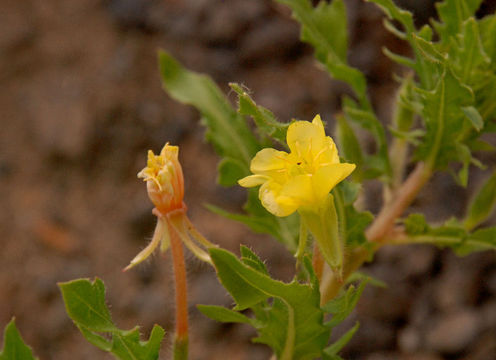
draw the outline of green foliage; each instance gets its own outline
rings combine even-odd
[[[238,113],[241,115],[251,116],[255,123],[262,139],[271,139],[276,140],[280,144],[286,147],[286,133],[290,123],[282,123],[278,121],[270,110],[256,104],[249,94],[247,89],[236,83],[231,83],[230,86],[238,95]],[[268,144],[270,147],[270,140]]]
[[[451,247],[458,255],[463,256],[474,252],[488,250],[496,250],[496,227],[492,227],[480,229],[473,232],[468,231],[460,222],[455,219],[451,219],[440,226],[433,226],[429,225],[422,214],[410,214],[404,221],[407,237],[407,243],[428,243],[436,245],[440,247]]]
[[[116,327],[111,318],[110,312],[105,302],[105,287],[103,283],[100,279],[95,279],[94,283],[86,279],[79,279],[68,282],[59,284],[65,304],[67,312],[86,339],[95,346],[105,351],[113,354],[117,359],[126,360],[154,360],[158,359],[160,347],[165,332],[160,326],[156,325],[152,329],[149,340],[145,341],[140,340],[139,326],[129,330],[122,330]]]
[[[206,139],[213,144],[216,150],[224,160],[224,166],[221,170],[218,181],[221,185],[230,186],[236,184],[235,177],[230,175],[230,170],[245,176],[249,174],[249,166],[251,159],[260,148],[257,141],[249,129],[245,121],[231,106],[221,91],[208,76],[195,73],[187,70],[168,54],[160,50],[159,57],[159,62],[164,88],[174,99],[183,103],[193,105],[201,113],[204,123],[207,127]]]
[[[218,321],[231,322],[246,322],[257,328],[259,336],[253,341],[269,345],[277,355],[279,359],[312,359],[319,357],[328,340],[330,332],[329,328],[324,325],[324,313],[320,308],[320,295],[318,287],[318,283],[314,277],[310,284],[301,284],[296,281],[287,284],[270,278],[262,261],[252,252],[247,248],[243,246],[241,260],[226,250],[218,249],[210,249],[210,253],[221,282],[235,300],[236,305],[233,310],[212,306],[200,306],[199,309],[206,315]],[[238,312],[248,308],[252,310],[254,317],[250,318]],[[308,268],[311,272],[311,267],[306,260]]]
[[[7,325],[4,330],[3,349],[0,353],[0,360],[33,360],[38,359],[34,357],[34,356],[30,347],[25,344],[15,324],[15,319],[13,318]]]
[[[351,85],[359,102],[344,97],[343,106],[344,117],[339,117],[338,136],[343,139],[342,143],[350,141],[344,150],[345,158],[356,161],[360,166],[355,176],[369,178],[381,177],[385,181],[389,180],[391,173],[388,155],[385,131],[382,125],[375,116],[368,99],[365,76],[357,69],[350,66],[347,61],[347,17],[345,5],[343,0],[335,0],[331,2],[321,1],[315,8],[309,0],[276,0],[279,2],[288,5],[293,12],[293,16],[301,25],[301,40],[308,43],[314,47],[317,60],[321,62],[333,78],[343,81]],[[376,154],[364,156],[355,145],[357,141],[351,126],[345,122],[353,122],[372,134],[376,142]]]
[[[233,108],[222,92],[208,76],[187,70],[170,55],[163,51],[159,52],[159,62],[164,89],[172,97],[178,101],[194,106],[202,115],[204,124],[207,128],[206,139],[213,144],[214,148],[221,158],[218,170],[218,183],[224,186],[230,186],[237,185],[237,181],[250,173],[249,167],[251,159],[262,146],[249,128],[245,120],[244,115],[252,116],[263,139],[271,136],[278,140],[285,139],[286,125],[278,122],[270,111],[257,105],[239,85],[234,84],[230,86],[239,94],[239,107],[238,112]],[[253,231],[270,234],[290,248],[294,250],[296,242],[296,236],[293,230],[298,228],[298,220],[296,216],[285,218],[277,218],[265,210],[261,205],[258,199],[258,191],[254,189],[248,189],[248,200],[244,207],[247,214],[233,214],[214,206],[208,206],[212,211],[231,219],[241,222],[250,227]]]
[[[392,0],[367,0],[380,6],[389,18],[397,21],[403,29],[398,28],[390,22],[386,22],[386,28],[400,38],[409,42],[414,54],[414,59],[406,59],[387,50],[386,54],[395,61],[411,68],[416,72],[419,80],[415,85],[415,91],[419,96],[412,94],[406,99],[421,117],[423,123],[422,138],[415,140],[416,150],[416,159],[427,161],[432,168],[443,169],[455,162],[461,163],[462,167],[457,176],[457,180],[461,185],[467,186],[469,164],[481,165],[471,154],[478,149],[482,143],[476,140],[483,132],[492,131],[491,123],[496,115],[494,103],[496,92],[495,56],[494,23],[494,15],[480,21],[475,19],[474,15],[482,0],[447,0],[436,4],[440,21],[433,21],[433,28],[427,25],[418,31],[415,27],[410,13],[397,7]],[[437,41],[433,40],[434,30],[437,34]]]
[[[351,285],[339,296],[331,300],[325,304],[322,308],[326,313],[332,314],[332,317],[330,321],[325,324],[332,328],[333,328],[341,323],[348,317],[351,312],[355,307],[362,294],[364,289],[368,282],[367,280],[362,281],[358,287]]]
[[[364,244],[366,243],[365,230],[373,220],[373,215],[368,211],[359,211],[355,208],[354,203],[355,202],[361,187],[359,184],[349,181],[342,181],[337,187],[333,189],[335,204],[339,220],[339,227],[340,235],[346,245],[352,247]]]
[[[359,328],[359,323],[357,322],[353,327],[344,334],[334,343],[328,347],[324,349],[323,354],[323,360],[338,360],[342,359],[338,354],[343,348],[351,339]]]
[[[493,173],[475,195],[469,205],[467,215],[464,221],[464,225],[466,229],[470,230],[485,221],[492,213],[496,204],[496,172]]]
[[[343,0],[335,0],[330,3],[324,1],[320,1],[317,7],[314,8],[310,0],[275,0],[281,3],[285,4],[292,9],[294,18],[302,25],[301,34],[301,40],[310,44],[315,48],[315,56],[326,68],[329,73],[336,79],[346,82],[351,86],[361,103],[368,103],[366,92],[366,81],[364,75],[358,70],[350,66],[347,61],[347,49],[348,45],[347,32],[347,24],[346,9]]]

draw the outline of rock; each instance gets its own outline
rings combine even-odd
[[[5,51],[13,50],[25,44],[31,40],[35,34],[35,30],[32,13],[28,2],[11,0],[11,1],[2,1],[2,9],[0,12],[0,35],[0,51],[3,57]]]
[[[124,29],[133,28],[144,28],[147,22],[148,13],[148,9],[150,5],[150,0],[111,0],[108,6],[109,12],[119,26]]]
[[[270,60],[285,58],[297,50],[301,45],[299,38],[299,30],[297,24],[283,19],[275,19],[272,21],[263,23],[255,27],[249,32],[245,36],[240,46],[239,54],[240,58],[243,63],[252,65],[258,62],[266,62]]]
[[[398,335],[398,345],[401,351],[411,353],[420,349],[422,345],[422,337],[418,329],[412,326],[401,329]]]
[[[429,349],[449,354],[453,354],[465,349],[476,337],[480,333],[481,320],[478,314],[472,310],[460,310],[443,316],[434,321],[433,326],[427,330],[426,337],[426,344]]]
[[[91,121],[91,116],[84,88],[79,78],[72,74],[59,74],[47,73],[32,81],[32,86],[27,95],[26,104],[32,123],[32,129],[35,142],[41,151],[46,155],[56,154],[69,158],[80,156],[84,151],[89,140]]]

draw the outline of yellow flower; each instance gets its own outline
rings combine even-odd
[[[166,143],[159,155],[155,155],[152,150],[148,151],[147,167],[138,173],[138,177],[143,179],[147,184],[147,191],[150,199],[160,213],[165,214],[171,211],[181,209],[185,207],[183,202],[184,192],[184,180],[181,166],[178,159],[178,154],[179,150],[178,146],[172,146]]]
[[[264,207],[273,214],[281,217],[289,215],[299,209],[311,209],[321,206],[332,188],[347,177],[355,168],[354,164],[340,163],[337,149],[332,138],[326,135],[320,116],[316,115],[311,123],[307,121],[296,121],[289,126],[287,133],[287,143],[290,149],[290,153],[269,148],[263,149],[252,159],[250,169],[254,174],[239,180],[239,184],[244,187],[251,187],[260,185],[259,196]]]
[[[138,173],[138,177],[143,179],[147,184],[147,192],[150,199],[155,206],[153,213],[158,219],[154,234],[148,246],[139,253],[124,270],[128,270],[148,258],[159,245],[163,253],[170,247],[171,237],[178,238],[200,259],[207,262],[211,262],[209,255],[204,249],[215,246],[202,236],[186,215],[187,208],[183,201],[184,193],[184,179],[181,165],[178,159],[179,148],[166,143],[159,155],[155,155],[150,149],[148,153],[147,166]]]

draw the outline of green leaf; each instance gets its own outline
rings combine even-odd
[[[332,359],[338,355],[338,354],[351,339],[359,328],[359,323],[357,322],[354,326],[343,335],[335,342],[324,350],[324,355],[323,359],[326,360]]]
[[[309,285],[304,285],[294,281],[288,284],[272,279],[266,274],[255,269],[245,264],[228,251],[221,249],[210,249],[210,254],[216,268],[218,276],[222,284],[229,292],[236,302],[236,311],[251,307],[256,317],[251,321],[259,332],[259,336],[255,341],[269,345],[280,359],[288,360],[293,359],[313,359],[319,356],[328,339],[329,331],[323,324],[323,313],[319,306],[320,298],[319,289]],[[265,302],[272,297],[272,304]],[[244,258],[253,258],[250,255]]]
[[[479,251],[492,250],[496,250],[496,227],[490,227],[477,230],[461,242],[455,249],[456,253],[461,256],[467,255],[474,252]]]
[[[439,34],[442,42],[446,42],[449,41],[450,37],[454,36],[460,32],[463,21],[474,15],[476,11],[479,7],[482,0],[446,0],[441,3],[436,3],[436,6],[441,22],[434,21],[434,27]]]
[[[366,157],[363,162],[366,172],[372,173],[374,175],[366,177],[376,177],[381,176],[385,179],[388,179],[391,175],[391,169],[389,160],[387,139],[383,126],[374,113],[369,109],[360,108],[356,102],[350,98],[345,96],[343,99],[343,109],[346,120],[354,122],[368,131],[374,138],[377,150],[375,155]]]
[[[58,284],[61,290],[68,314],[77,324],[91,331],[102,332],[110,332],[116,330],[116,328],[112,321],[110,313],[105,303],[105,287],[102,281],[98,278],[92,283],[86,279],[80,279]]]
[[[423,214],[413,213],[414,214],[410,214],[407,218],[403,220],[403,222],[405,226],[405,230],[407,234],[416,235],[427,233],[425,232],[428,231],[429,227]]]
[[[354,131],[346,119],[343,115],[336,116],[337,122],[337,130],[336,128],[337,140],[341,155],[347,162],[354,163],[357,167],[354,173],[361,172],[363,161],[363,155],[361,147],[357,138]]]
[[[355,92],[362,104],[368,103],[366,92],[366,81],[364,75],[358,70],[352,67],[347,64],[347,49],[348,45],[347,32],[347,18],[345,5],[343,0],[335,0],[330,3],[321,0],[315,8],[309,0],[276,0],[279,2],[288,5],[293,12],[293,16],[301,25],[301,40],[308,43],[314,47],[317,60],[321,62],[335,79],[341,80],[347,82]]]
[[[214,320],[219,322],[236,323],[250,323],[250,319],[244,315],[237,311],[231,310],[224,307],[211,305],[197,305],[198,310],[208,317]]]
[[[434,90],[428,91],[418,89],[422,99],[423,107],[422,113],[424,118],[426,134],[422,143],[416,150],[416,154],[417,158],[427,160],[431,166],[435,166],[439,168],[444,168],[450,161],[461,160],[465,160],[459,158],[462,154],[456,149],[457,138],[463,129],[464,121],[464,114],[461,108],[470,104],[473,100],[473,94],[471,90],[459,82],[449,69],[445,69]]]
[[[286,146],[286,133],[290,123],[282,123],[277,120],[271,111],[261,106],[257,105],[241,85],[235,83],[231,83],[230,86],[238,95],[238,114],[251,116],[255,123],[260,134],[278,141],[282,145]]]
[[[406,225],[405,229],[408,236],[403,243],[429,243],[441,247],[451,247],[458,255],[462,256],[467,255],[473,252],[488,250],[496,250],[496,227],[480,229],[470,234],[466,229],[466,226],[455,219],[450,219],[440,226],[434,227],[426,223],[423,215],[417,214],[412,214],[404,221]]]
[[[190,71],[181,66],[174,58],[164,51],[159,51],[159,62],[164,88],[174,99],[183,103],[192,105],[199,110],[207,127],[206,137],[214,146],[217,152],[222,156],[242,164],[244,168],[244,176],[249,174],[249,165],[252,158],[260,147],[244,120],[232,107],[216,84],[207,76]],[[232,184],[232,178],[219,181],[222,183]]]
[[[405,29],[407,33],[413,33],[415,30],[413,19],[411,12],[402,9],[396,6],[392,0],[366,0],[366,1],[374,3],[380,7],[389,18],[397,21],[402,24]]]
[[[366,280],[361,282],[357,289],[355,286],[351,285],[339,296],[331,300],[321,307],[326,312],[332,314],[332,317],[330,321],[325,324],[331,328],[333,328],[339,324],[347,318],[351,312],[355,307],[365,287],[369,280]]]
[[[99,278],[92,282],[87,279],[79,279],[59,284],[65,304],[67,312],[84,337],[92,344],[105,351],[110,352],[118,359],[125,360],[157,360],[159,355],[160,346],[165,333],[161,326],[155,325],[152,330],[148,341],[140,341],[139,326],[131,330],[121,330],[112,322],[109,310],[105,303],[105,287],[103,283]],[[104,333],[111,337],[104,337],[99,333]]]
[[[461,108],[467,119],[468,119],[475,130],[479,131],[483,128],[484,124],[484,122],[481,116],[476,108],[472,106],[466,106],[468,107],[463,107]]]
[[[464,225],[466,229],[472,229],[486,220],[490,216],[494,209],[496,204],[496,172],[493,173],[475,195],[469,205],[467,214],[465,218]]]
[[[454,73],[460,78],[463,83],[477,88],[486,81],[487,71],[490,71],[490,65],[491,61],[487,54],[485,53],[480,35],[478,22],[474,18],[470,18],[462,24],[461,31],[456,38],[451,38],[450,55],[450,61],[453,65]]]
[[[36,359],[33,354],[31,348],[25,344],[15,324],[15,319],[13,318],[7,325],[4,330],[3,345],[3,349],[0,353],[0,360],[34,360]]]
[[[240,222],[246,225],[253,231],[257,233],[264,233],[272,236],[287,246],[290,250],[294,250],[296,247],[296,237],[294,229],[297,225],[298,221],[298,216],[295,214],[285,218],[278,218],[268,213],[265,209],[261,207],[258,197],[256,197],[256,201],[264,212],[260,215],[254,215],[252,211],[250,211],[250,215],[232,213],[211,204],[207,204],[206,207],[211,211],[228,219]]]
[[[140,335],[138,327],[128,331],[119,331],[113,333],[113,344],[111,351],[118,359],[127,360],[147,360],[158,359],[160,347],[165,331],[159,326],[155,324],[151,332],[149,340],[145,342],[140,341]]]
[[[245,164],[233,158],[225,157],[219,162],[218,169],[218,176],[217,181],[219,185],[227,187],[237,185],[238,180],[246,175],[246,169]]]
[[[264,274],[269,275],[267,268],[264,262],[251,250],[247,247],[241,244],[240,248],[241,256],[241,260],[244,264],[249,266],[255,270],[256,270]]]

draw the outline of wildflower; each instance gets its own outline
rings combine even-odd
[[[274,215],[281,217],[287,216],[298,210],[304,226],[309,229],[319,246],[325,259],[332,268],[340,269],[342,265],[343,244],[339,238],[337,217],[332,196],[329,192],[340,182],[346,178],[355,168],[354,164],[340,162],[336,146],[332,138],[326,135],[320,116],[316,115],[312,122],[304,121],[296,121],[289,126],[287,133],[287,143],[290,149],[289,153],[270,148],[265,148],[258,152],[251,162],[250,169],[254,174],[239,180],[239,184],[244,187],[253,187],[260,184],[259,197],[263,206]]]
[[[240,180],[239,184],[244,187],[250,187],[261,185],[259,196],[264,207],[273,214],[281,217],[290,215],[298,209],[303,208],[311,209],[320,206],[325,200],[331,189],[348,176],[355,168],[355,164],[340,163],[337,149],[332,138],[326,135],[320,116],[316,115],[311,124],[307,121],[297,121],[290,125],[287,132],[287,142],[291,153],[269,148],[263,149],[256,154],[251,163],[250,169],[254,174]]]
[[[184,193],[184,181],[181,164],[178,159],[179,147],[172,146],[167,143],[162,149],[159,155],[155,155],[150,149],[148,155],[147,166],[138,173],[138,177],[143,179],[147,184],[148,196],[154,205],[153,214],[157,216],[157,224],[151,242],[130,263],[124,270],[128,270],[148,258],[159,245],[162,252],[166,251],[170,246],[171,237],[177,235],[190,250],[200,259],[207,262],[211,262],[209,255],[202,247],[207,248],[214,246],[199,233],[186,215],[187,208],[183,201]]]

